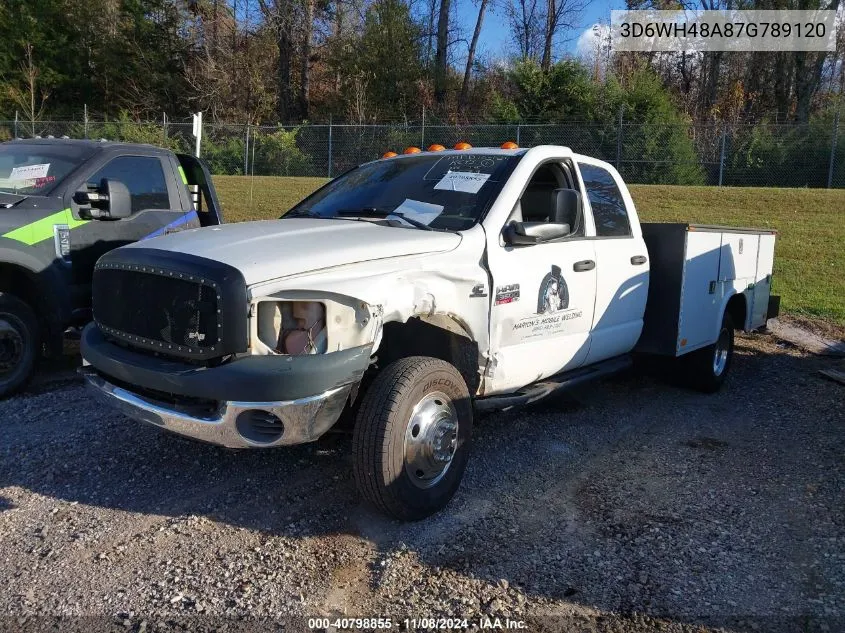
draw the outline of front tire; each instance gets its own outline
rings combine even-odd
[[[459,486],[469,454],[473,416],[470,396],[464,380],[456,368],[444,361],[428,357],[417,356],[401,359],[389,365],[377,375],[364,396],[357,414],[353,434],[354,477],[360,494],[379,511],[398,519],[408,521],[419,520],[435,513],[447,505]]]
[[[734,347],[734,327],[731,315],[725,312],[718,337],[715,343],[690,353],[685,359],[685,374],[690,387],[705,393],[714,393],[720,389],[726,378],[732,362]]]
[[[40,337],[37,319],[32,309],[24,302],[13,295],[0,292],[0,398],[6,397],[21,389],[32,376],[40,349]]]

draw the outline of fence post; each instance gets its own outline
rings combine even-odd
[[[835,162],[835,157],[837,145],[839,114],[839,110],[838,106],[834,118],[831,146],[831,152],[829,164],[829,170],[828,175],[827,188],[832,188],[833,179]]]
[[[244,175],[248,175],[249,171],[249,165],[248,161],[249,153],[250,131],[250,123],[247,123],[245,133],[245,138],[244,161]]]
[[[421,137],[421,146],[420,144],[421,149],[425,149],[425,107],[423,104],[422,110],[422,114]]]
[[[14,132],[14,138],[19,138],[18,129],[18,110],[15,111]]]
[[[88,117],[87,104],[88,103],[84,104],[84,138],[88,140]]]
[[[723,183],[723,179],[725,159],[726,141],[726,129],[724,126],[722,130],[721,141],[720,159],[719,166],[719,177],[718,186],[722,187]]]
[[[520,134],[521,126],[518,122],[517,124],[516,131],[516,137],[515,141],[518,146],[521,146],[520,139]]]
[[[196,138],[195,149],[195,156],[198,157],[200,156],[201,147],[202,131],[202,110],[193,115],[193,134]]]
[[[162,115],[163,138],[163,145],[167,146],[167,140],[168,136],[167,131],[167,119],[166,112],[163,112]],[[86,137],[87,139],[87,132]]]
[[[328,175],[328,179],[332,177],[333,143],[333,129],[331,116],[329,121],[328,138],[328,167],[327,171]]]
[[[621,160],[622,156],[623,124],[623,112],[624,108],[620,106],[618,119],[617,140],[616,165],[616,170],[620,171]]]

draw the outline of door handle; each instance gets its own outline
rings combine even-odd
[[[573,266],[573,270],[576,272],[582,272],[591,270],[595,268],[595,261],[591,260],[581,260],[583,261],[576,262]]]
[[[646,256],[640,255],[634,255],[636,256],[632,256],[630,260],[632,265],[640,265],[645,264],[647,260]]]

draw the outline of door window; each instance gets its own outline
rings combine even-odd
[[[520,199],[521,222],[548,223],[554,214],[554,191],[558,189],[566,189],[570,188],[566,177],[560,164],[554,162],[541,165],[532,176]],[[569,224],[571,231],[570,236],[584,236],[583,223],[573,209],[573,217],[564,219],[563,223]]]
[[[131,196],[132,213],[145,209],[170,209],[170,204],[166,181],[160,159],[155,157],[135,156],[122,156],[112,160],[87,180],[90,186],[98,186],[103,178],[117,180],[123,183],[128,189]]]
[[[594,216],[597,236],[601,237],[622,236],[632,236],[626,205],[620,191],[611,173],[606,169],[593,165],[578,163]]]

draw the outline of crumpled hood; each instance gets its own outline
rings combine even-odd
[[[400,228],[376,224],[366,221],[292,218],[288,219],[228,224],[184,231],[134,243],[122,248],[152,248],[179,252],[215,260],[237,268],[243,275],[248,285],[343,265],[394,257],[447,251],[455,248],[461,243],[461,236],[453,233],[429,231],[413,228]]]

